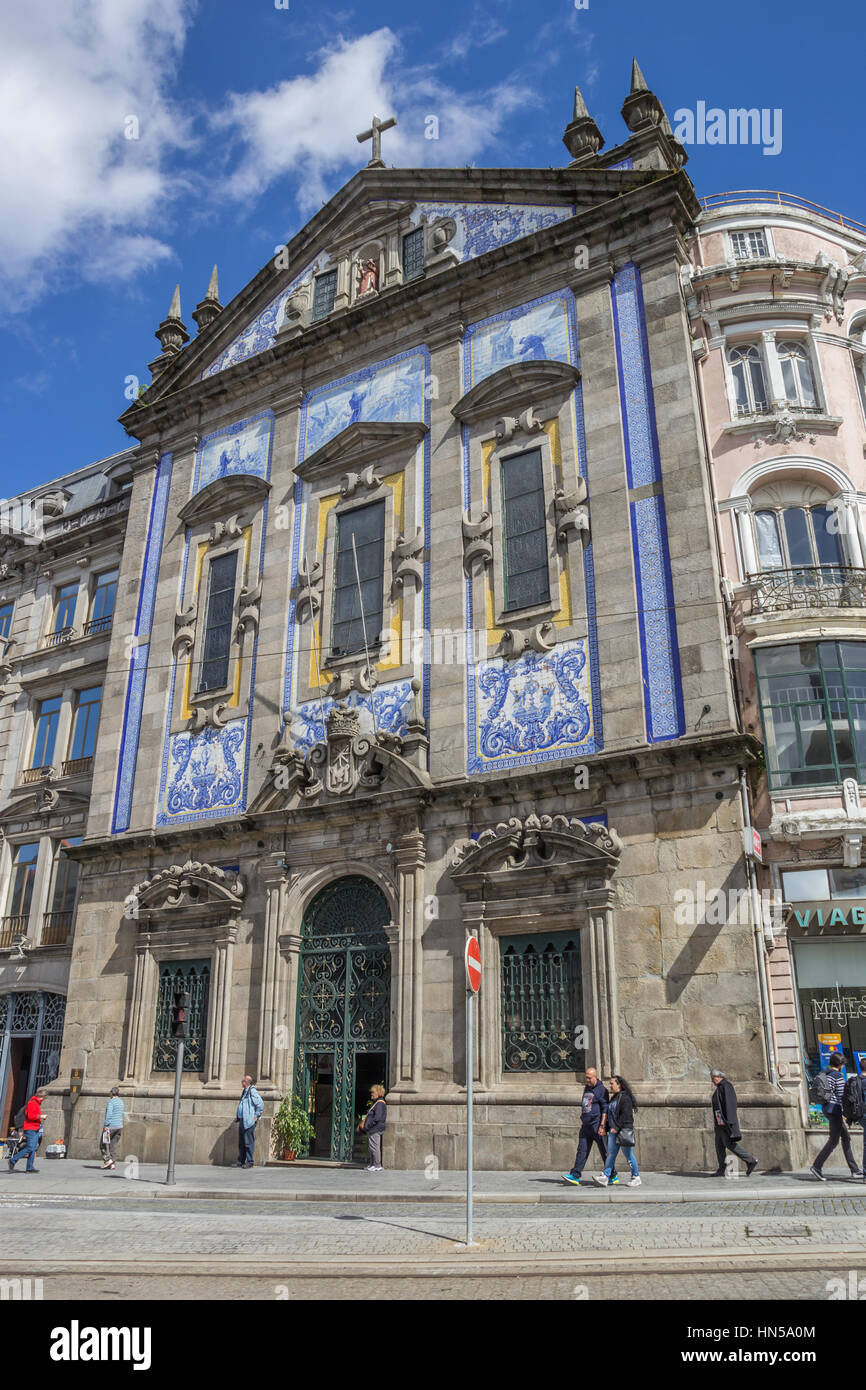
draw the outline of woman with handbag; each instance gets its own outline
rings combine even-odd
[[[618,1153],[622,1150],[629,1165],[632,1175],[628,1185],[634,1187],[642,1185],[634,1152],[636,1140],[634,1126],[637,1103],[633,1093],[627,1082],[620,1075],[612,1075],[607,1083],[610,1096],[607,1117],[607,1160],[603,1175],[593,1175],[594,1182],[601,1186],[607,1186],[615,1177],[615,1164]]]

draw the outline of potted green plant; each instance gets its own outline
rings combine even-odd
[[[304,1151],[315,1132],[301,1098],[296,1095],[284,1097],[273,1121],[273,1130],[277,1149],[288,1162],[294,1160],[297,1154]]]

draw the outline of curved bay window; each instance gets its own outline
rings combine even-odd
[[[733,383],[737,415],[742,416],[765,413],[769,410],[769,405],[763,357],[759,347],[755,343],[737,345],[728,349],[726,355]]]
[[[500,943],[503,1044],[503,1069],[508,1072],[580,1071],[585,1063],[585,1040],[582,1013],[580,947],[578,934],[560,934],[556,936],[531,936],[502,939]]]
[[[174,1071],[177,1063],[177,1041],[172,1035],[172,1017],[175,993],[190,993],[189,1034],[185,1041],[183,1071],[200,1072],[204,1071],[209,998],[210,960],[165,962],[160,966],[152,1066],[154,1071]]]
[[[774,790],[817,785],[838,785],[848,776],[862,783],[866,778],[866,642],[811,642],[759,649],[754,652],[770,784]]]

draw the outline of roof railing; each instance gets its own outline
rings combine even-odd
[[[751,202],[764,203],[779,206],[786,206],[817,214],[851,230],[866,235],[866,224],[824,207],[805,198],[775,190],[736,190],[702,197],[700,201],[705,211],[711,211],[731,203]]]

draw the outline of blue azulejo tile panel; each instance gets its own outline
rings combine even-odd
[[[463,390],[467,390],[504,366],[517,362],[548,358],[568,362],[575,360],[570,346],[569,317],[571,295],[566,290],[522,305],[485,320],[470,325],[465,338]]]
[[[426,421],[425,387],[427,368],[427,353],[418,350],[405,353],[388,363],[371,366],[313,393],[308,399],[302,420],[304,458],[348,426],[356,422],[385,421]]]
[[[112,833],[119,833],[129,829],[132,797],[139,744],[141,721],[150,645],[146,643],[132,649],[128,675],[112,824]]]
[[[638,268],[630,262],[615,274],[612,284],[613,314],[620,384],[622,416],[626,448],[626,460],[629,488],[638,488],[660,480],[659,452],[641,283]]]
[[[268,410],[204,436],[200,444],[196,464],[193,492],[197,492],[219,477],[237,474],[251,474],[265,479],[269,478],[274,414]]]
[[[361,732],[368,735],[374,732],[374,711],[376,729],[403,737],[407,732],[407,718],[412,699],[411,682],[399,681],[376,688],[372,696],[352,691],[343,703],[359,711],[359,721]],[[335,702],[330,696],[297,705],[291,712],[291,739],[296,747],[305,750],[325,740],[325,722]]]
[[[453,203],[423,202],[417,205],[412,214],[413,225],[418,225],[424,216],[429,223],[439,218],[452,218],[456,224],[457,230],[451,244],[464,262],[498,247],[568,219],[574,215],[573,205],[520,204],[477,202]]]
[[[203,379],[218,373],[233,365],[273,346],[281,323],[286,303],[290,296],[305,284],[310,284],[318,264],[314,262],[307,266],[267,304],[243,330],[201,374]]]
[[[248,719],[231,720],[222,728],[207,727],[197,735],[184,731],[171,736],[168,742],[164,808],[157,817],[157,825],[168,825],[191,819],[220,818],[243,809],[246,747]]]
[[[684,731],[684,717],[671,583],[667,554],[667,539],[663,498],[652,496],[630,504],[635,571],[640,605],[638,614],[644,682],[645,709],[649,742],[680,737]]]
[[[119,833],[129,828],[143,704],[149,656],[149,643],[145,642],[132,649],[127,680],[112,820],[112,833]],[[157,583],[162,552],[173,463],[172,453],[165,453],[160,456],[154,480],[139,590],[134,636],[147,635],[152,627]]]
[[[685,727],[676,624],[666,522],[663,496],[655,495],[630,503],[647,736],[650,742],[682,737]],[[630,263],[614,275],[611,291],[627,478],[629,489],[661,483],[661,468],[641,282],[638,268]]]
[[[474,670],[470,696],[469,727],[474,733],[474,744],[469,751],[468,772],[496,771],[599,752],[593,732],[591,705],[591,687],[585,638],[557,646],[548,654],[528,653],[513,661],[496,658],[478,663]]]

